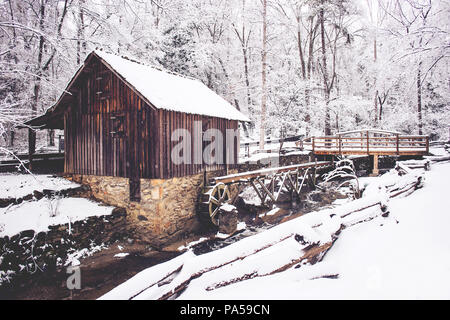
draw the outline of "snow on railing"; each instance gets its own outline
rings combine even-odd
[[[381,153],[386,152],[399,154],[403,152],[416,152],[429,153],[429,140],[428,136],[399,136],[399,135],[388,137],[372,137],[368,135],[362,135],[358,137],[326,136],[320,137],[312,137],[312,151],[315,153],[320,152],[349,153]]]

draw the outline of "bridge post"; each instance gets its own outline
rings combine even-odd
[[[33,160],[33,156],[36,150],[36,133],[32,128],[28,128],[28,155],[29,165],[28,169],[31,171],[33,170],[33,166],[32,162]]]
[[[339,155],[342,155],[342,142],[341,135],[338,136],[339,151]]]
[[[377,176],[379,175],[378,158],[378,154],[374,154],[373,159],[373,171],[371,176]]]
[[[396,147],[397,155],[398,155],[400,154],[399,149],[399,136],[400,135],[396,134]]]
[[[369,137],[369,131],[367,131],[366,134],[367,151],[368,156],[370,154],[369,147],[369,142],[370,144]]]

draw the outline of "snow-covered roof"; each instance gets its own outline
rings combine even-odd
[[[191,78],[129,60],[113,54],[106,53],[99,50],[92,52],[101,59],[105,64],[116,72],[156,108],[185,113],[202,115],[240,121],[250,121],[250,119],[205,85],[201,81]]]

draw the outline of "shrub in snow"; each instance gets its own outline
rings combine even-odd
[[[354,165],[352,161],[348,159],[344,159],[339,161],[336,163],[336,168],[330,172],[326,173],[322,176],[325,182],[328,182],[335,179],[353,178],[351,179],[357,178],[356,175]]]
[[[0,286],[4,283],[2,282],[6,282],[10,283],[12,279],[13,275],[14,277],[15,272],[10,270],[5,271],[1,271],[0,269]]]
[[[337,189],[339,189],[347,185],[350,189],[353,194],[353,198],[356,199],[360,197],[360,191],[359,182],[355,172],[355,168],[352,160],[348,159],[342,159],[336,163],[336,168],[330,172],[326,173],[322,176],[325,182],[329,182],[333,180],[342,179],[349,179],[339,185]]]
[[[53,218],[59,215],[60,199],[61,198],[56,198],[52,200],[49,200],[48,202],[49,216]]]

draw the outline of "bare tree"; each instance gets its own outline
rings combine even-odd
[[[267,0],[263,0],[263,23],[262,52],[262,96],[261,105],[260,128],[260,137],[259,146],[260,150],[264,150],[265,132],[266,127],[266,123],[267,95],[267,80],[266,76],[267,68]]]

